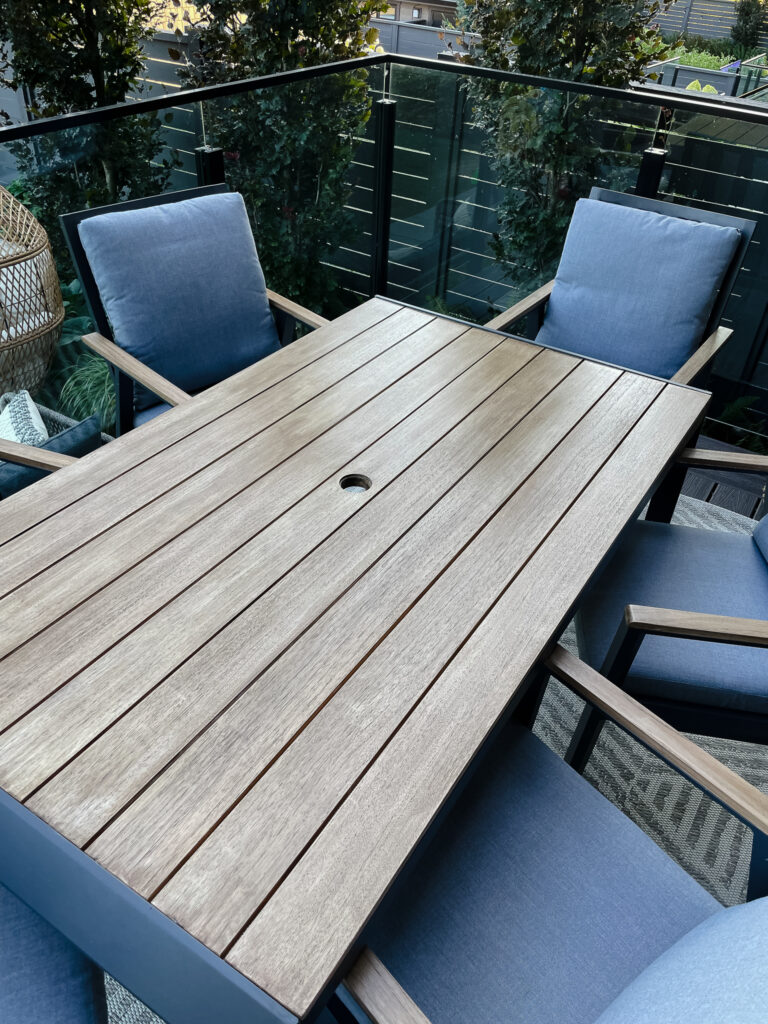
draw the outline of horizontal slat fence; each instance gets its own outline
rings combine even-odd
[[[174,190],[195,187],[197,183],[194,149],[202,144],[202,137],[199,104],[171,106],[166,114],[160,114],[164,147],[159,154],[159,159],[172,159],[177,165],[172,172],[169,188]],[[146,63],[139,98],[157,95],[166,95],[170,98],[184,86],[177,76],[188,47],[187,38],[178,39],[174,34],[162,32],[145,43]],[[170,50],[181,55],[178,60],[171,56]]]
[[[736,20],[736,16],[734,0],[678,0],[667,12],[657,15],[656,20],[663,31],[678,34],[684,32],[710,39],[730,38],[730,31]],[[768,47],[768,32],[764,29],[759,38],[759,45]]]

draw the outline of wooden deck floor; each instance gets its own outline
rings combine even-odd
[[[712,470],[690,470],[687,475],[682,493],[687,496],[710,502],[715,505],[741,514],[750,518],[759,519],[768,512],[768,503],[765,499],[768,482],[768,475],[730,472],[726,473]],[[698,446],[711,449],[740,451],[735,446],[706,437],[699,438]]]

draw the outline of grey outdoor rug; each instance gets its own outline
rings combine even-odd
[[[721,902],[730,906],[745,899],[751,839],[747,829],[619,729],[609,724],[604,730],[584,775],[591,783],[642,827],[651,837]],[[584,703],[555,680],[550,680],[534,730],[558,754],[564,753]],[[768,751],[762,746],[693,736],[699,744],[746,779],[768,793]],[[739,515],[695,499],[681,497],[673,522],[709,529],[751,533],[755,523]],[[160,1024],[159,1020],[115,982],[108,978],[110,1024]],[[568,628],[561,642],[575,650],[574,630]]]

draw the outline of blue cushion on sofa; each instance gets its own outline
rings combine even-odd
[[[98,413],[50,438],[40,447],[45,450],[78,457],[82,457],[101,446],[101,422]],[[0,465],[0,500],[49,475],[47,471],[3,461]]]
[[[400,890],[374,917],[364,939],[434,1024],[455,1024],[460,1021],[505,1022],[513,1024],[589,1024],[652,961],[686,932],[719,909],[719,904],[664,854],[639,828],[527,730],[513,725],[503,733]]]
[[[742,1024],[765,1024],[768,1014],[768,897],[717,913],[700,924],[666,951],[633,982],[599,1018],[597,1024]]]
[[[80,222],[79,234],[117,344],[187,392],[207,388],[280,348],[266,293],[265,283],[242,196],[236,193],[224,193],[91,217]],[[142,388],[134,393],[137,410],[157,404],[158,398]]]
[[[95,966],[57,931],[4,887],[0,885],[0,1021],[10,1024],[106,1024],[107,1019],[103,975]]]
[[[768,566],[750,536],[649,522],[635,523],[582,603],[577,618],[579,650],[586,662],[600,669],[628,603],[763,619],[768,618]],[[768,714],[768,650],[673,638],[645,637],[624,686],[630,693],[650,697],[664,697]]]
[[[736,249],[740,233],[734,228],[695,222],[597,200],[580,199],[575,206],[545,317],[536,342],[669,379],[701,343],[717,292]]]

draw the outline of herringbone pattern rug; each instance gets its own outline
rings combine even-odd
[[[744,901],[751,840],[747,829],[618,728],[606,726],[585,773],[590,782],[641,826],[666,851],[719,900],[727,905]],[[534,731],[557,752],[563,754],[584,704],[555,680],[550,681]],[[768,792],[768,748],[716,739],[693,738],[743,777]],[[749,534],[755,523],[736,514],[690,498],[680,498],[674,522],[710,529],[723,529]],[[157,1018],[109,978],[110,1024],[161,1024]],[[562,638],[567,647],[576,648],[571,629]]]

